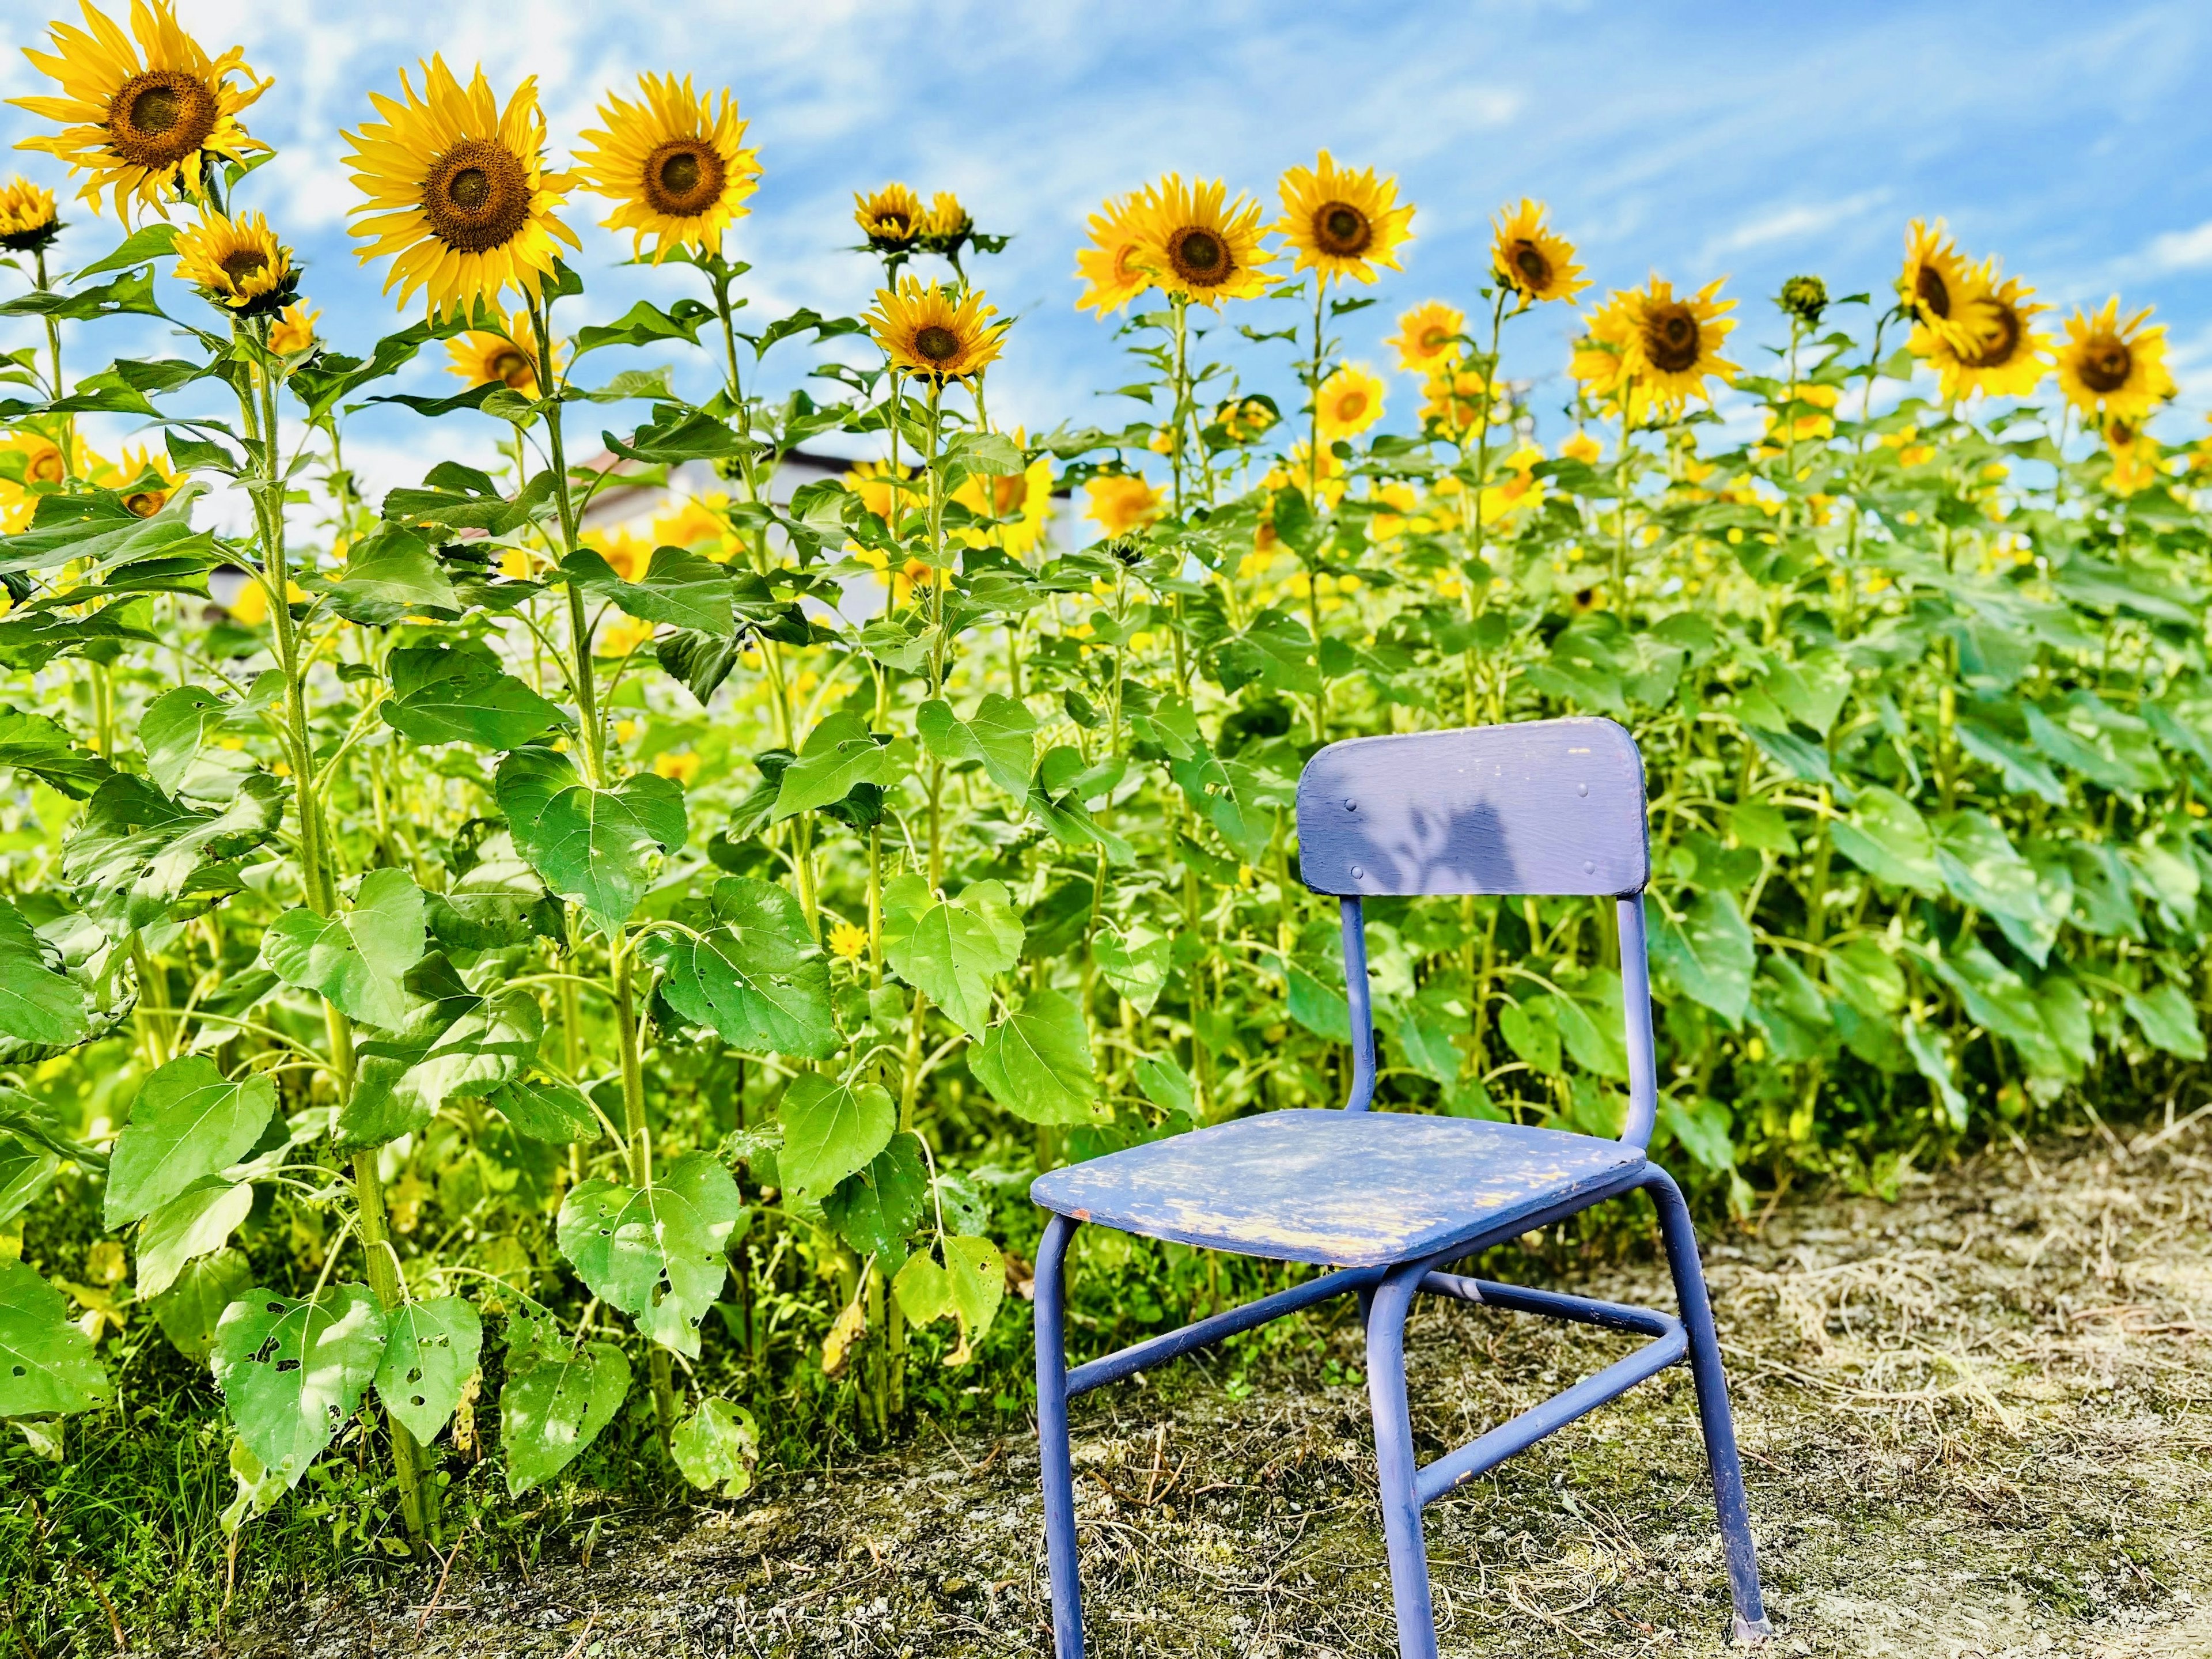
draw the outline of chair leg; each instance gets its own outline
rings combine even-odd
[[[1065,1260],[1068,1244],[1079,1223],[1055,1213],[1046,1224],[1035,1265],[1035,1317],[1040,1463],[1056,1659],[1082,1659],[1084,1650],[1068,1417],[1065,1347]]]
[[[1763,1607],[1755,1549],[1723,1370],[1693,1226],[1680,1189],[1666,1173],[1656,1170],[1647,1185],[1657,1209],[1680,1315],[1688,1338],[1690,1362],[1724,1549],[1734,1610],[1733,1638],[1739,1644],[1765,1642],[1772,1633]]]
[[[1422,1528],[1421,1505],[1415,1489],[1416,1464],[1412,1436],[1404,1361],[1404,1328],[1412,1301],[1424,1275],[1425,1263],[1395,1271],[1374,1289],[1366,1314],[1368,1382],[1374,1425],[1382,1518],[1401,1659],[1436,1659],[1437,1650]]]

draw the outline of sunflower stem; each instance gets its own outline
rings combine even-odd
[[[544,412],[564,560],[574,556],[580,548],[579,520],[568,480],[560,399],[566,374],[556,372],[550,316],[550,303],[539,294],[530,295],[529,313],[546,386]],[[572,678],[584,729],[581,750],[586,781],[594,787],[602,787],[605,760],[605,732],[594,677],[592,653],[592,629],[580,588],[571,580],[564,584],[569,633]]]

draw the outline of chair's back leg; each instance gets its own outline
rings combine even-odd
[[[1382,1511],[1401,1659],[1437,1659],[1437,1644],[1424,1540],[1404,1363],[1404,1326],[1427,1264],[1415,1264],[1393,1271],[1367,1298],[1366,1318],[1368,1385],[1374,1425]]]
[[[1068,1244],[1079,1223],[1055,1213],[1045,1227],[1035,1265],[1035,1323],[1041,1478],[1056,1659],[1082,1659],[1084,1649],[1068,1419],[1065,1345],[1065,1260]]]
[[[1692,1224],[1679,1188],[1656,1166],[1646,1184],[1657,1210],[1680,1315],[1688,1339],[1689,1356],[1735,1613],[1735,1635],[1738,1641],[1758,1641],[1771,1634],[1764,1610],[1753,1540],[1723,1364]]]

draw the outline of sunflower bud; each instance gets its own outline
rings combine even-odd
[[[1817,326],[1829,301],[1829,296],[1824,281],[1817,276],[1802,275],[1790,277],[1784,282],[1777,300],[1779,309],[1808,326]]]
[[[0,189],[0,248],[20,252],[42,252],[55,239],[62,227],[58,218],[53,192],[19,176]]]

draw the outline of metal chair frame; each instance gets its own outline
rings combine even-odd
[[[1740,1644],[1770,1638],[1722,1361],[1692,1221],[1677,1184],[1659,1165],[1639,1158],[1598,1185],[1554,1203],[1486,1216],[1416,1259],[1346,1267],[1069,1369],[1065,1352],[1065,1256],[1082,1217],[1051,1212],[1036,1261],[1035,1322],[1042,1485],[1057,1659],[1081,1659],[1084,1649],[1068,1416],[1070,1399],[1300,1309],[1349,1293],[1362,1304],[1384,1534],[1402,1659],[1435,1659],[1437,1645],[1421,1518],[1424,1507],[1670,1365],[1687,1360],[1693,1379]],[[1301,872],[1309,887],[1340,896],[1354,1067],[1347,1112],[1370,1109],[1376,1070],[1362,893],[1593,893],[1615,896],[1632,1090],[1621,1145],[1642,1152],[1654,1131],[1657,1099],[1643,892],[1649,878],[1640,757],[1626,731],[1607,720],[1562,720],[1340,742],[1316,753],[1299,781]],[[1414,1297],[1421,1293],[1650,1336],[1645,1346],[1425,1466],[1415,1459],[1405,1370],[1404,1333]],[[1510,1239],[1638,1189],[1650,1193],[1658,1215],[1679,1314],[1464,1277],[1443,1269]],[[1595,783],[1598,831],[1573,823]],[[1569,800],[1555,787],[1560,775],[1581,791]],[[1632,788],[1633,843],[1625,840]]]

